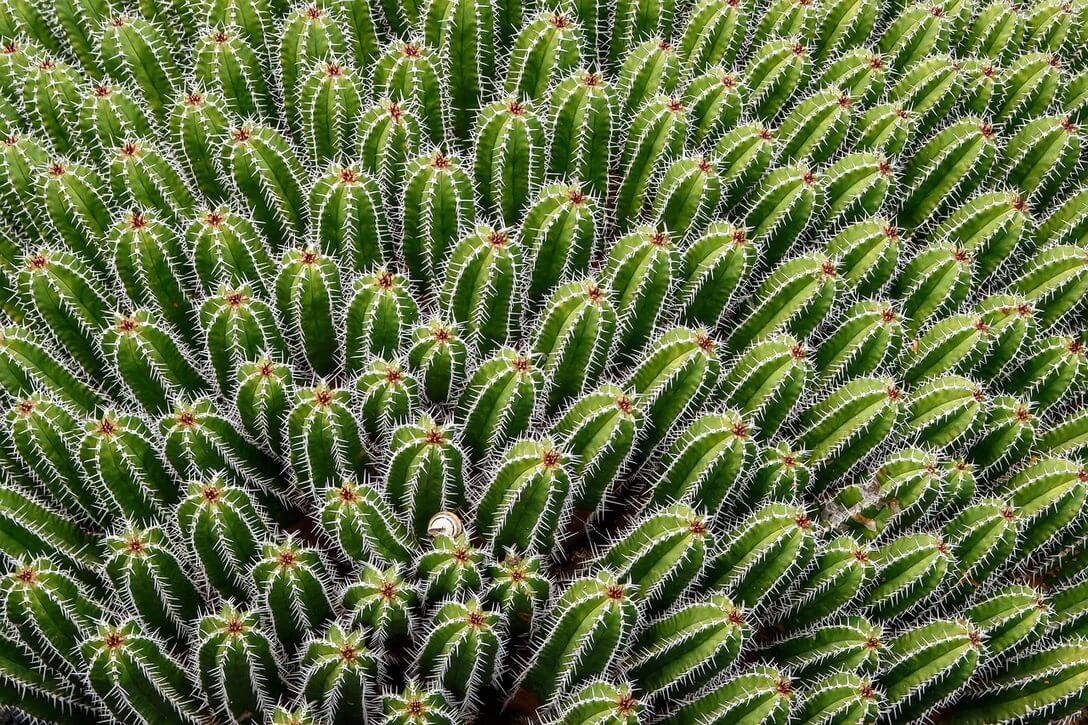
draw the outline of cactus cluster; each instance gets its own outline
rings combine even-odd
[[[728,725],[1051,722],[1088,716],[1088,157],[1088,2],[1084,0],[307,0],[2,0],[0,15],[0,713],[21,722],[299,725],[495,723]]]

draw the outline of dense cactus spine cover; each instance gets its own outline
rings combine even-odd
[[[0,718],[17,722],[325,725],[497,723],[726,725],[1079,722],[1088,717],[1088,239],[1088,3],[1080,0],[336,0],[2,0],[0,13]]]

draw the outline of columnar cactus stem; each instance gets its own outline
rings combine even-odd
[[[117,508],[128,521],[146,524],[162,521],[177,503],[180,497],[175,476],[169,469],[158,449],[160,442],[151,427],[138,416],[117,414],[107,409],[101,416],[86,423],[79,449],[79,457],[88,478],[96,484],[101,497]]]
[[[10,438],[11,448],[22,465],[39,483],[55,504],[70,515],[85,521],[102,522],[105,515],[104,502],[94,496],[94,483],[83,474],[73,442],[78,439],[80,426],[73,414],[64,406],[41,394],[34,394],[11,405],[6,415],[4,426]]]
[[[420,116],[427,141],[431,144],[441,145],[445,138],[445,109],[442,103],[444,87],[439,71],[440,61],[435,50],[416,38],[403,42],[393,41],[377,61],[374,70],[374,85],[380,95],[416,108]]]
[[[902,343],[902,319],[894,307],[886,302],[864,301],[855,304],[845,310],[835,329],[822,341],[814,356],[814,364],[820,384],[826,385],[864,375],[870,375],[886,369],[899,355]]]
[[[322,629],[333,618],[333,606],[327,590],[330,577],[318,551],[301,546],[290,536],[280,544],[265,544],[261,557],[252,570],[252,576],[258,591],[258,601],[271,621],[276,638],[288,657],[298,651],[303,642]]]
[[[689,503],[699,511],[713,514],[717,512],[743,475],[755,456],[755,444],[750,435],[750,425],[741,415],[733,411],[701,416],[681,432],[664,455],[664,467],[653,485],[650,502],[656,504],[679,502]]]
[[[643,225],[618,240],[608,255],[602,275],[602,281],[610,290],[617,314],[618,334],[615,345],[617,355],[633,358],[650,338],[662,313],[664,304],[671,291],[680,266],[679,256],[669,234],[650,225]]]
[[[782,722],[788,720],[793,694],[793,684],[787,676],[778,670],[764,665],[757,665],[742,670],[719,685],[678,708],[671,716],[662,721],[671,725],[700,721],[715,723],[728,722],[754,715],[764,722]]]
[[[191,89],[181,92],[175,100],[168,120],[169,138],[177,150],[178,159],[194,180],[198,189],[211,202],[221,202],[228,198],[230,185],[224,175],[226,155],[222,146],[224,140],[228,138],[230,123],[225,101],[216,94],[209,94],[203,90]]]
[[[241,602],[248,601],[253,587],[250,574],[260,555],[260,543],[267,531],[267,524],[245,491],[225,484],[221,478],[217,477],[191,484],[177,511],[177,522],[188,550],[211,585],[224,596]]]
[[[326,376],[336,373],[342,364],[340,327],[334,317],[342,298],[340,270],[334,259],[321,253],[314,245],[290,250],[284,253],[275,282],[275,300],[280,319],[295,344],[301,351],[316,374]]]
[[[200,349],[199,325],[195,308],[186,293],[193,275],[193,268],[181,239],[153,212],[137,211],[129,215],[114,228],[110,236],[115,270],[131,300],[138,305],[148,307],[164,319],[172,330],[189,349]]]
[[[456,511],[465,509],[465,476],[463,455],[451,432],[427,415],[423,415],[413,422],[399,427],[392,434],[386,480],[386,490],[395,510],[410,520],[413,533],[416,538],[422,540],[426,534],[432,517],[442,511]]]
[[[356,70],[334,59],[319,62],[308,71],[299,93],[299,108],[301,136],[305,141],[306,153],[311,164],[318,166],[350,153],[355,149],[356,124],[363,100],[362,83]]]
[[[861,597],[861,604],[875,617],[882,620],[888,620],[916,606],[920,608],[931,602],[947,588],[946,577],[952,557],[950,546],[938,537],[930,534],[903,535],[889,542],[874,552],[875,572],[874,580]]]
[[[484,563],[484,554],[471,545],[466,534],[462,532],[453,536],[440,534],[435,537],[431,549],[421,554],[417,562],[417,573],[421,580],[423,599],[428,603],[433,603],[444,598],[452,599],[477,592],[483,587]]]
[[[976,118],[966,118],[950,125],[936,134],[914,154],[904,169],[902,183],[904,192],[900,209],[900,218],[903,224],[919,226],[932,219],[935,214],[969,195],[990,171],[995,161],[997,140],[995,130],[986,122]]]
[[[397,426],[410,420],[416,415],[419,405],[418,382],[406,370],[402,362],[398,360],[373,359],[370,365],[360,374],[355,383],[355,394],[361,414],[360,422],[364,431],[371,440],[385,441]]]
[[[495,610],[484,609],[476,599],[470,599],[465,602],[449,602],[438,608],[433,617],[434,624],[422,646],[418,657],[417,666],[422,676],[448,691],[460,702],[462,715],[474,712],[480,704],[481,690],[496,681],[498,664],[503,655],[501,643],[501,618]]]
[[[169,105],[180,84],[180,71],[165,38],[160,30],[153,22],[138,16],[116,15],[103,24],[100,39],[100,54],[106,73],[116,81],[130,83],[138,89],[154,115],[160,122],[165,120]]]
[[[629,459],[642,422],[642,415],[633,395],[614,385],[606,383],[596,390],[585,394],[571,405],[552,427],[551,433],[569,451],[571,462],[579,484],[572,493],[575,516],[580,519],[589,517],[598,511],[608,492]]]
[[[510,348],[504,348],[480,365],[469,380],[458,404],[458,418],[463,421],[462,442],[471,462],[476,463],[504,450],[506,446],[526,430],[544,382],[540,370],[532,364],[529,358]]]
[[[625,119],[635,113],[647,102],[659,94],[669,94],[674,92],[680,75],[680,60],[670,44],[662,39],[650,38],[640,43],[632,49],[620,67],[618,73],[617,90],[618,110]]]
[[[728,347],[733,350],[741,350],[753,343],[766,339],[775,332],[787,330],[800,337],[807,336],[833,305],[839,288],[837,269],[831,260],[818,252],[794,258],[782,263],[767,277],[752,296],[745,315],[728,340]]]
[[[351,392],[341,388],[331,388],[322,382],[313,388],[297,390],[287,421],[285,443],[289,449],[289,461],[300,487],[316,500],[328,488],[338,485],[344,477],[361,483],[369,455],[363,443],[361,426],[351,406]]]
[[[613,722],[619,725],[635,725],[645,711],[644,703],[635,698],[633,688],[628,682],[617,685],[604,681],[593,681],[584,686],[565,702],[553,724],[576,722],[594,722],[598,721]]]
[[[639,524],[625,532],[608,547],[599,560],[606,569],[616,572],[618,577],[630,583],[630,596],[646,610],[655,613],[666,610],[681,598],[701,569],[706,556],[707,548],[713,546],[714,540],[705,517],[689,506],[682,504],[675,504],[648,512],[642,517]]]
[[[622,175],[615,203],[615,221],[619,229],[625,230],[635,222],[646,204],[650,181],[661,169],[666,160],[681,153],[684,141],[689,132],[689,123],[683,102],[678,98],[661,95],[648,101],[632,120],[619,163]]]
[[[475,205],[472,181],[459,159],[436,149],[432,154],[411,160],[405,172],[403,202],[403,255],[412,283],[424,294],[437,292],[433,284],[443,270],[456,243],[475,219]]]
[[[345,588],[343,596],[343,606],[354,627],[363,628],[370,632],[374,643],[380,645],[398,641],[409,633],[415,622],[414,607],[418,605],[418,594],[410,584],[404,580],[400,567],[396,565],[383,569],[370,565],[365,565],[356,580]]]
[[[715,387],[719,376],[720,366],[715,343],[705,331],[678,327],[663,333],[647,347],[640,365],[631,372],[628,385],[635,395],[635,402],[644,414],[644,423],[640,428],[636,449],[640,458],[662,441],[680,420],[700,409]]]
[[[810,679],[827,670],[853,671],[871,674],[878,670],[882,645],[883,628],[859,616],[849,616],[832,622],[811,627],[797,634],[771,644],[764,652],[774,661],[789,668],[801,678]]]
[[[451,110],[450,126],[456,139],[470,138],[473,120],[484,101],[483,89],[493,80],[496,66],[494,35],[496,31],[495,7],[492,3],[475,0],[426,0],[419,4],[419,23],[428,45],[437,51],[444,76],[450,80],[449,95]]]
[[[457,714],[449,702],[446,694],[439,690],[429,690],[423,688],[414,679],[400,692],[383,696],[383,708],[387,724],[392,725],[454,725],[457,721]]]
[[[191,627],[195,624],[201,603],[201,597],[188,571],[182,564],[162,528],[152,527],[145,529],[131,528],[106,540],[109,553],[105,566],[111,582],[117,591],[126,593],[135,606],[136,616],[147,630],[172,643],[186,641]]]
[[[451,251],[445,270],[445,281],[439,293],[439,305],[446,317],[460,325],[466,338],[481,353],[486,354],[503,345],[515,335],[517,321],[511,311],[520,295],[517,282],[522,268],[522,247],[519,241],[506,230],[479,223],[464,236]]]
[[[74,373],[64,360],[58,357],[41,337],[22,326],[7,326],[0,333],[0,386],[8,396],[16,398],[25,397],[36,391],[46,391],[55,398],[83,414],[90,414],[106,404],[106,398],[91,384]]]
[[[518,221],[527,208],[531,198],[542,182],[545,168],[545,144],[542,124],[536,112],[529,102],[512,97],[505,101],[497,101],[481,109],[476,124],[477,141],[474,168],[474,179],[480,198],[482,210],[495,216],[505,224],[511,225]]]
[[[735,661],[749,632],[743,612],[725,596],[715,595],[703,601],[681,606],[647,625],[640,633],[629,659],[631,676],[645,692],[662,697],[682,697],[698,689]]]
[[[617,323],[615,310],[606,292],[593,279],[567,283],[557,289],[544,308],[535,336],[532,348],[549,383],[545,408],[549,414],[554,413],[597,383],[609,360]]]
[[[136,622],[130,621],[118,625],[102,624],[82,647],[82,659],[87,662],[89,686],[112,716],[121,721],[135,719],[179,725],[195,725],[201,721],[203,708],[200,694],[184,668],[166,652],[160,642],[143,634]]]
[[[580,69],[556,85],[551,93],[546,120],[546,140],[548,147],[548,171],[550,175],[582,180],[586,192],[603,200],[610,190],[609,172],[614,134],[617,125],[615,93],[611,85],[596,71]]]
[[[787,583],[788,578],[804,570],[812,558],[814,543],[813,525],[802,507],[782,503],[771,503],[742,520],[734,529],[723,536],[720,550],[710,557],[700,581],[704,591],[725,591],[738,605],[750,608],[766,605]]]
[[[88,166],[61,157],[38,169],[38,197],[43,205],[49,227],[66,246],[99,274],[105,274],[107,269],[105,249],[110,248],[105,243],[112,222],[107,200],[108,189],[98,174]]]
[[[419,319],[419,310],[416,302],[409,292],[407,280],[385,268],[378,268],[357,278],[354,282],[344,315],[345,319],[345,367],[348,373],[358,372],[370,357],[386,357],[395,355]]]
[[[161,419],[159,429],[164,441],[165,456],[179,474],[200,477],[214,477],[221,473],[227,481],[241,485],[256,485],[263,489],[281,486],[275,474],[278,468],[266,454],[243,436],[231,419],[221,414],[211,400],[204,398],[191,403],[179,402],[171,413]]]
[[[216,614],[211,614],[201,619],[196,650],[202,688],[208,694],[210,706],[232,719],[248,717],[267,717],[284,690],[271,640],[264,632],[257,614],[226,605]]]
[[[576,580],[562,593],[551,610],[537,653],[527,668],[521,682],[521,698],[533,707],[553,702],[558,694],[600,676],[615,660],[621,648],[625,648],[637,620],[637,612],[628,588],[606,571],[594,577]]]
[[[357,630],[346,631],[337,624],[332,624],[323,638],[312,640],[298,660],[303,671],[302,691],[305,698],[326,722],[348,722],[362,712],[366,712],[371,700],[378,696],[379,657],[366,646],[364,633]]]
[[[888,664],[879,677],[879,682],[886,694],[888,704],[897,717],[910,718],[920,717],[939,706],[951,694],[955,692],[971,677],[985,653],[982,633],[970,625],[946,620],[937,620],[906,631],[888,645]]]
[[[486,593],[486,600],[497,605],[505,620],[509,632],[526,633],[537,616],[541,616],[551,590],[551,584],[545,575],[544,563],[540,557],[523,557],[508,553],[500,562],[491,566],[489,571],[491,583]]]
[[[849,536],[840,536],[817,547],[813,560],[813,565],[787,588],[785,605],[775,616],[781,627],[789,631],[794,631],[813,624],[833,614],[847,603],[855,599],[860,591],[867,586],[874,574],[874,566],[868,549]]]
[[[769,438],[774,435],[801,397],[811,376],[811,368],[804,348],[792,335],[776,334],[758,341],[746,349],[733,363],[733,368],[722,373],[720,390],[726,402],[741,412],[764,437]]]
[[[81,645],[94,634],[96,624],[105,615],[102,606],[94,599],[89,597],[71,577],[46,558],[17,561],[11,572],[4,579],[0,591],[5,615],[22,644],[42,665],[66,676],[79,671],[83,664]]]
[[[229,26],[212,26],[199,40],[194,50],[194,79],[208,90],[223,98],[229,110],[238,118],[252,118],[264,121],[274,119],[275,109],[274,98],[263,67],[263,48],[253,47],[240,28]]]
[[[433,318],[429,323],[417,327],[412,333],[407,353],[409,366],[420,382],[423,394],[433,403],[445,404],[459,391],[467,376],[468,348],[464,340],[459,337],[455,326],[446,324]]]
[[[863,377],[848,382],[834,390],[803,413],[800,421],[802,428],[801,443],[810,453],[809,462],[817,472],[818,487],[822,489],[825,485],[850,469],[857,461],[883,441],[895,428],[902,406],[902,393],[896,382],[889,378]]]
[[[245,123],[230,130],[224,158],[224,165],[234,188],[250,209],[274,253],[279,253],[295,238],[302,234],[308,219],[307,208],[302,188],[303,171],[295,153],[285,138],[277,131],[269,127]]]
[[[560,11],[542,12],[522,26],[512,45],[504,89],[507,94],[539,102],[556,81],[579,65],[582,41],[580,28],[573,18]]]
[[[568,499],[573,486],[568,470],[568,456],[551,441],[545,440],[519,440],[508,448],[497,463],[495,471],[480,500],[476,513],[476,519],[482,538],[486,540],[495,555],[509,549],[520,555],[545,554],[553,550],[557,530],[561,530],[569,513]]]
[[[322,528],[348,559],[363,562],[372,560],[376,563],[409,564],[415,555],[415,546],[410,534],[395,516],[389,504],[378,490],[368,485],[359,485],[350,481],[345,481],[328,490],[321,514]]]

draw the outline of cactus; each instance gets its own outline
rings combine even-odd
[[[811,374],[806,351],[796,338],[788,334],[774,334],[755,342],[736,359],[731,369],[724,372],[718,384],[727,402],[749,418],[765,437],[773,436],[801,397]]]
[[[780,503],[771,503],[742,520],[735,528],[723,537],[723,545],[707,562],[702,585],[705,590],[725,590],[739,605],[750,608],[765,604],[786,584],[789,577],[797,574],[807,566],[813,554],[813,525],[804,510],[797,506]]]
[[[497,463],[492,479],[485,488],[476,511],[476,519],[481,535],[495,554],[508,550],[521,554],[543,553],[552,550],[556,532],[563,524],[568,513],[567,502],[572,484],[567,468],[567,456],[549,440],[519,440],[508,448]]]
[[[597,512],[609,489],[630,458],[643,418],[641,411],[636,405],[632,394],[614,385],[606,384],[576,400],[554,424],[552,433],[570,453],[573,467],[580,484],[572,494],[575,514],[580,517],[587,517]]]
[[[880,650],[885,646],[882,627],[872,623],[863,617],[857,616],[815,626],[770,645],[764,652],[771,660],[789,667],[807,680],[824,669],[872,673],[879,668]]]
[[[744,717],[754,718],[756,722],[785,722],[789,717],[793,692],[793,682],[782,672],[764,665],[758,665],[743,670],[720,685],[679,708],[672,716],[663,721],[672,725],[689,722],[722,723]]]
[[[559,597],[549,614],[545,630],[534,658],[527,668],[520,684],[522,699],[535,706],[552,701],[558,692],[573,688],[603,673],[617,657],[617,652],[636,624],[637,611],[626,586],[620,583],[609,573],[602,571],[598,576],[573,581]]]
[[[210,584],[225,595],[246,602],[253,587],[250,580],[250,571],[260,555],[260,542],[267,530],[267,523],[244,489],[224,485],[221,478],[213,478],[203,483],[193,483],[177,509],[177,522],[187,549]]]
[[[298,659],[303,678],[301,689],[306,701],[312,703],[317,714],[330,722],[343,722],[356,713],[366,711],[377,694],[378,660],[366,645],[364,635],[361,631],[346,631],[337,624],[332,624],[323,637],[312,640]]]
[[[450,602],[440,607],[435,613],[433,619],[434,624],[419,653],[418,666],[424,677],[438,683],[462,703],[462,712],[471,712],[477,705],[481,690],[495,679],[497,662],[501,655],[501,641],[500,618],[495,611],[482,609],[477,601],[471,599],[465,602]]]
[[[597,72],[579,69],[556,85],[550,95],[545,129],[547,137],[549,173],[571,179],[581,179],[585,186],[586,191],[603,198],[609,190],[609,167],[612,156],[612,140],[616,123],[614,91]]]
[[[457,394],[466,377],[468,350],[466,343],[458,336],[456,328],[433,319],[429,324],[418,326],[413,330],[407,352],[409,366],[421,384],[422,393],[433,403],[444,404]]]
[[[654,486],[649,503],[688,502],[700,511],[717,512],[754,457],[755,446],[749,433],[749,423],[735,412],[728,411],[721,415],[711,414],[702,416],[691,423],[676,439],[665,454],[665,466]]]
[[[125,592],[135,606],[137,617],[146,629],[171,642],[177,643],[185,640],[189,633],[189,628],[195,624],[202,599],[188,572],[169,543],[161,527],[152,527],[145,529],[129,529],[106,540],[109,553],[105,568],[111,582],[120,591]]]
[[[735,660],[748,634],[743,612],[732,604],[728,597],[717,595],[702,601],[683,606],[647,625],[641,633],[630,657],[630,669],[633,679],[648,693],[660,696],[682,696],[698,689]]]
[[[479,461],[505,448],[508,443],[522,434],[527,429],[543,380],[542,374],[529,358],[510,348],[505,348],[496,355],[481,363],[468,382],[458,404],[458,416],[462,422],[462,441],[471,461]]]
[[[885,691],[888,705],[897,716],[907,718],[916,717],[935,708],[958,690],[969,680],[985,653],[982,633],[971,625],[944,620],[936,620],[906,631],[888,644],[888,663],[878,680]]]
[[[264,545],[260,559],[251,572],[258,591],[258,600],[268,612],[276,638],[284,651],[290,654],[295,652],[304,641],[322,628],[332,617],[333,613],[326,583],[329,576],[317,550],[302,548],[291,536],[282,543]]]
[[[1087,362],[1088,194],[1082,126],[1088,118],[1085,0],[819,0],[306,0],[137,0],[2,0],[0,10],[0,707],[9,720],[51,723],[637,723],[1045,722],[1078,717],[1088,689],[1081,642],[1088,632]]]
[[[278,699],[284,687],[279,673],[272,642],[263,629],[256,613],[243,611],[227,604],[219,613],[206,616],[200,622],[196,653],[200,666],[201,686],[208,695],[211,707],[235,719],[251,714],[265,718]]]
[[[150,721],[188,725],[199,722],[203,709],[199,692],[182,665],[164,651],[159,642],[143,634],[136,623],[131,621],[117,625],[102,624],[82,647],[82,656],[87,663],[87,677],[91,688],[114,719],[123,721],[134,718]]]
[[[386,269],[381,268],[357,278],[353,284],[345,312],[345,332],[344,336],[345,368],[349,373],[358,372],[362,367],[363,362],[372,357],[384,358],[397,353],[411,328],[419,321],[419,312],[416,302],[408,292],[406,280]]]
[[[617,323],[615,310],[605,291],[591,279],[566,284],[558,288],[549,300],[542,314],[533,345],[533,353],[540,360],[542,372],[551,382],[547,392],[545,407],[549,413],[553,413],[596,383],[609,361]]]
[[[355,165],[333,165],[314,184],[309,193],[309,207],[315,237],[323,253],[336,258],[354,272],[371,273],[387,254],[387,215],[383,208],[380,190],[375,180]]]
[[[507,343],[516,333],[517,320],[512,311],[518,292],[515,285],[523,264],[521,244],[506,231],[483,224],[479,224],[454,246],[448,257],[444,282],[439,293],[439,305],[445,317],[461,326],[465,337],[480,353],[487,353]]]
[[[949,595],[953,601],[961,601],[980,587],[986,579],[1003,566],[1016,552],[1019,524],[1015,509],[998,499],[979,501],[963,509],[944,526],[943,534],[950,544],[953,564],[958,575],[953,588]]]
[[[679,504],[664,507],[646,514],[637,526],[621,534],[599,558],[602,565],[630,583],[632,598],[650,612],[662,611],[676,602],[702,567],[708,546],[714,543],[706,519],[689,506]]]
[[[932,602],[941,592],[952,556],[949,545],[936,536],[929,534],[903,535],[874,551],[875,575],[871,586],[862,594],[861,603],[874,616],[883,620],[890,619],[916,606],[924,607],[925,603]]]
[[[610,251],[604,268],[602,282],[610,288],[614,302],[619,329],[615,344],[617,354],[632,357],[648,340],[661,315],[663,304],[673,285],[679,262],[678,255],[669,234],[649,225],[645,225],[622,237]]]
[[[1050,618],[1049,606],[1038,591],[1029,586],[1009,586],[981,599],[967,610],[967,618],[985,634],[988,651],[998,655],[1008,655],[1031,645],[1046,633]]]
[[[355,582],[344,588],[343,605],[355,627],[368,628],[372,633],[373,641],[380,644],[406,637],[413,622],[413,607],[418,604],[418,596],[410,584],[406,583],[398,566],[394,565],[386,569],[380,569],[372,565],[365,565]]]
[[[1041,720],[1056,718],[1076,711],[1085,691],[1086,681],[1083,666],[1083,644],[1074,642],[1041,648],[1038,652],[1026,654],[1012,661],[990,680],[991,685],[986,691],[973,694],[956,706],[954,716],[966,723],[981,723],[1011,717]]]

